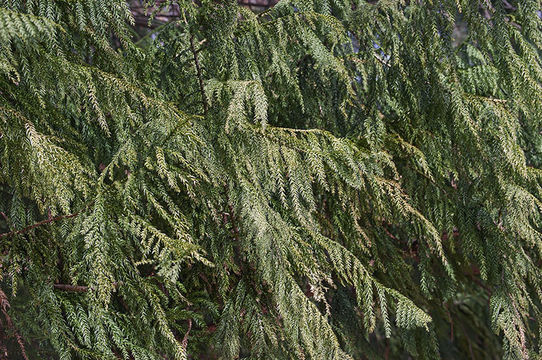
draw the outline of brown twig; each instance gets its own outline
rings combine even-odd
[[[225,191],[226,203],[228,208],[228,212],[223,212],[223,221],[225,226],[228,222],[231,226],[231,233],[234,241],[233,245],[234,255],[234,261],[239,267],[240,273],[236,275],[244,273],[244,264],[241,247],[240,230],[238,226],[234,208],[230,201],[228,193],[228,187],[229,186],[225,185]]]
[[[447,303],[446,305],[445,303],[445,308],[449,319],[450,325],[450,342],[453,342],[454,340],[454,324],[452,316]]]
[[[57,284],[53,284],[53,287],[58,290],[70,292],[77,292],[81,293],[86,292],[93,289],[90,287],[82,285],[75,285],[65,284],[55,283]],[[113,285],[115,288],[121,284],[118,282],[114,282]]]
[[[21,354],[24,360],[29,360],[27,356],[23,338],[16,329],[12,321],[12,320],[7,312],[7,310],[10,306],[8,299],[4,292],[0,289],[0,308],[6,320],[7,326],[8,328],[12,329],[13,332],[21,351]]]
[[[193,55],[193,57],[195,65],[197,75],[202,99],[204,111],[204,115],[206,116],[208,112],[208,104],[207,99],[205,94],[205,90],[203,80],[202,72],[198,56],[198,52],[195,47],[194,41],[194,37],[192,34],[190,37],[190,48]]]
[[[71,292],[87,292],[89,288],[88,286],[73,285],[65,284],[53,284],[54,288],[59,290]]]
[[[188,329],[184,336],[181,344],[184,349],[186,350],[188,341],[188,337],[192,327],[192,320],[190,317],[188,320]]]
[[[8,224],[10,222],[8,217],[7,216],[4,212],[0,212],[0,214],[4,219]]]
[[[48,219],[43,220],[39,222],[19,230],[15,230],[8,232],[0,234],[0,238],[11,236],[19,234],[23,234],[31,230],[40,226],[65,219],[73,218],[79,215],[83,210],[78,211],[78,212],[67,215],[63,215],[55,217],[52,217],[49,215]],[[4,215],[5,216],[6,215],[2,213],[2,215]]]

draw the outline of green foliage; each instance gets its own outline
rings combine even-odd
[[[30,358],[91,359],[403,359],[469,358],[542,359],[542,72],[542,4],[539,0],[503,1],[436,0],[432,1],[284,0],[263,13],[255,14],[233,1],[144,1],[152,18],[173,7],[180,15],[137,39],[129,2],[118,0],[0,0],[0,327],[0,349],[18,355],[24,348]]]

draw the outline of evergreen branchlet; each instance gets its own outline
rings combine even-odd
[[[255,13],[234,1],[0,0],[0,358],[119,359],[315,359],[537,359],[542,357],[542,7],[541,0],[379,0],[283,0],[263,13]],[[136,26],[130,6],[146,5],[152,27]],[[176,10],[166,23],[156,22],[167,9]]]

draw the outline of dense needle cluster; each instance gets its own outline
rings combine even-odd
[[[379,0],[285,0],[258,14],[232,0],[193,0],[141,1],[152,17],[174,7],[178,16],[145,31],[134,28],[130,2],[119,0],[0,0],[0,358],[58,359],[308,359],[537,359],[542,358],[542,9],[541,0]]]

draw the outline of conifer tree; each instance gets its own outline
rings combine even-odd
[[[542,5],[540,0],[285,0],[258,14],[232,0],[144,0],[153,27],[135,29],[129,2],[121,0],[0,0],[0,359],[315,359],[541,359],[542,351]],[[156,26],[155,16],[173,7],[178,15]]]

